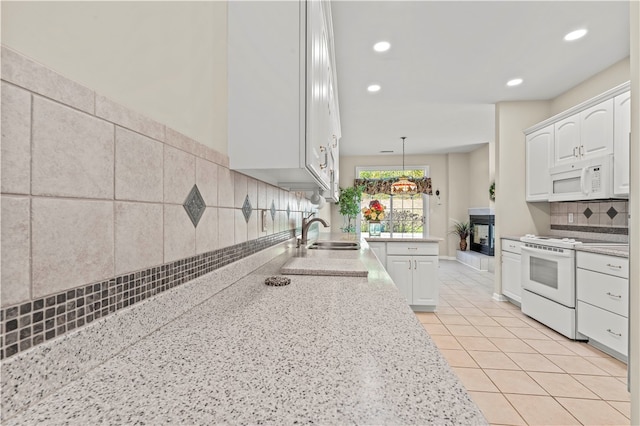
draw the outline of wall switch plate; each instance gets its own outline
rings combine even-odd
[[[574,221],[574,214],[572,213],[568,213],[568,223],[573,223]]]

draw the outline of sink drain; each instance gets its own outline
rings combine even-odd
[[[291,280],[290,278],[282,276],[272,276],[265,279],[265,284],[269,286],[284,286],[290,284]]]

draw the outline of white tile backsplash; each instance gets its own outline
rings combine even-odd
[[[32,194],[37,195],[113,199],[114,193],[114,125],[98,119],[90,115],[34,95],[33,104],[32,145]]]
[[[114,276],[114,210],[113,201],[47,198],[33,197],[32,202],[32,286],[33,292],[32,297],[37,298],[88,283]]]
[[[1,174],[0,183],[2,193],[29,194],[31,178],[30,172],[31,152],[31,94],[27,91],[2,81],[0,89],[1,99],[0,113],[1,117],[0,125],[1,129]]]

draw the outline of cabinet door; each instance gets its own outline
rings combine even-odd
[[[613,153],[613,99],[610,99],[585,110],[580,113],[580,156],[582,159],[609,154]]]
[[[412,304],[413,298],[412,284],[413,266],[413,257],[409,256],[387,256],[387,271],[400,292],[406,299],[408,304]]]
[[[327,71],[328,57],[328,46],[329,40],[320,0],[307,1],[308,43],[309,54],[307,61],[307,115],[305,148],[306,152],[306,168],[322,183],[323,189],[329,189],[329,176],[327,143],[329,131],[329,119],[327,107],[328,93],[328,75]]]
[[[526,201],[548,201],[550,188],[550,177],[549,170],[551,159],[551,150],[553,145],[554,129],[554,125],[550,125],[545,128],[530,134],[526,138]]]
[[[554,124],[554,131],[555,135],[554,142],[554,155],[553,160],[554,166],[562,164],[570,163],[577,160],[578,156],[578,151],[580,143],[580,114],[576,114],[566,118]]]
[[[629,191],[630,167],[629,169],[631,128],[630,121],[631,116],[630,107],[630,92],[625,93],[614,97],[614,146],[613,150],[614,154],[614,194],[618,196],[629,196]]]
[[[438,267],[438,256],[416,256],[412,258],[413,266],[413,305],[437,306],[438,302],[439,290]]]
[[[502,256],[502,293],[506,296],[518,302],[521,302],[521,256],[516,254],[502,251]]]

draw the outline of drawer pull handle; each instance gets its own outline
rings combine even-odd
[[[609,268],[613,268],[622,269],[622,266],[620,265],[614,265],[609,263],[605,266],[611,267]]]
[[[622,297],[622,295],[615,295],[610,292],[607,292],[606,294],[611,297],[613,297],[621,299]]]
[[[416,250],[419,248],[415,247],[409,247],[406,249],[411,250]]]
[[[607,329],[606,331],[613,335],[620,337],[622,337],[622,334],[621,333],[617,333],[611,330],[612,329]]]
[[[414,269],[418,270],[417,269],[417,260],[414,260]]]

